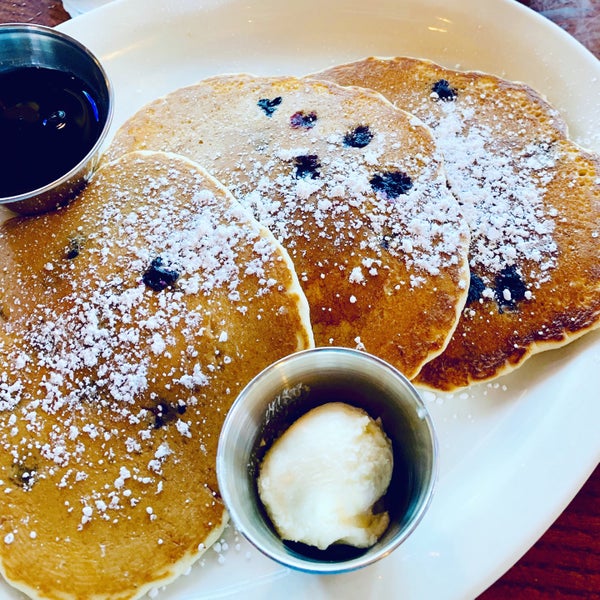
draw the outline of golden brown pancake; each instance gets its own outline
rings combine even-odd
[[[455,326],[466,297],[468,282],[466,259],[468,232],[455,200],[448,191],[442,165],[429,130],[413,116],[396,109],[380,95],[368,90],[342,88],[330,83],[285,77],[276,78],[233,75],[212,78],[176,91],[145,106],[121,128],[107,152],[110,158],[133,149],[166,149],[186,155],[208,168],[284,244],[291,256],[310,305],[313,328],[317,345],[337,345],[363,348],[391,362],[409,376],[414,376],[424,363],[443,350]]]
[[[0,560],[6,581],[35,598],[135,598],[183,573],[220,534],[228,519],[217,489],[215,461],[218,438],[226,412],[239,391],[259,371],[278,358],[313,345],[307,304],[285,250],[210,175],[187,159],[162,153],[131,153],[101,168],[78,200],[63,210],[42,216],[10,220],[0,228],[2,361],[0,367]]]
[[[467,304],[447,349],[423,368],[416,381],[445,391],[495,377],[514,369],[533,353],[562,345],[600,325],[600,229],[600,161],[597,155],[584,151],[567,139],[566,125],[555,109],[529,86],[482,73],[453,71],[427,61],[408,58],[370,58],[339,66],[315,75],[345,85],[362,85],[380,92],[396,105],[414,113],[431,127],[445,162],[450,187],[459,200],[471,230],[470,266],[471,282]]]

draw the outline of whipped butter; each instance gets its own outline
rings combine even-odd
[[[373,545],[389,525],[388,512],[373,512],[374,505],[386,492],[392,476],[393,458],[391,443],[378,423],[363,410],[341,402],[331,402],[313,409],[292,424],[267,452],[260,467],[258,486],[260,498],[280,537],[285,540],[304,543],[323,550],[334,544],[346,544],[361,548]]]

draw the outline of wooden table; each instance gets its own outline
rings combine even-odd
[[[523,558],[499,580],[480,596],[479,600],[600,600],[600,468],[597,468],[581,491],[554,524]],[[600,0],[521,0],[527,5],[555,21],[586,45],[600,59]],[[0,22],[30,22],[53,26],[66,20],[70,17],[64,10],[61,2],[49,0],[0,0]]]

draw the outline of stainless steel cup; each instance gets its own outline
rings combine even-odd
[[[431,419],[417,391],[401,373],[385,362],[369,354],[344,348],[318,348],[297,353],[271,365],[250,382],[240,394],[227,416],[220,437],[217,458],[217,473],[220,491],[235,526],[260,551],[282,564],[299,570],[316,573],[339,573],[363,567],[387,555],[407,538],[422,518],[431,500],[437,469],[438,446]],[[392,443],[394,458],[392,481],[383,502],[390,515],[390,526],[375,545],[367,549],[353,549],[333,546],[323,551],[282,541],[270,521],[259,498],[256,481],[261,460],[275,439],[300,416],[316,406],[331,401],[341,401],[363,408],[374,419],[380,418],[384,430]]]
[[[0,198],[0,204],[18,213],[27,214],[44,212],[64,205],[69,202],[89,178],[97,162],[100,150],[110,127],[113,113],[113,92],[108,76],[97,58],[81,43],[67,35],[51,28],[28,24],[0,24],[0,72],[27,66],[36,66],[60,70],[73,74],[85,82],[92,90],[97,107],[100,124],[100,133],[94,145],[84,157],[66,173],[56,180],[38,188],[13,196]]]

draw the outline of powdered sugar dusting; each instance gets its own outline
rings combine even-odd
[[[549,278],[549,273],[556,265],[557,247],[552,235],[555,228],[556,211],[544,203],[545,192],[554,175],[553,169],[558,159],[558,152],[551,137],[540,128],[538,140],[525,143],[510,138],[509,126],[500,119],[494,123],[475,117],[475,108],[479,100],[474,94],[462,94],[456,102],[435,101],[437,111],[431,111],[432,98],[428,98],[418,109],[418,113],[432,126],[438,145],[444,157],[449,182],[452,190],[460,201],[472,234],[470,257],[471,267],[484,274],[497,273],[507,267],[526,262],[534,267],[527,274],[527,279],[537,285]]]
[[[322,140],[316,137],[304,140],[305,145],[291,148],[292,138],[272,139],[269,153],[240,159],[233,169],[217,169],[218,177],[228,185],[243,204],[251,209],[258,220],[269,228],[288,250],[301,269],[311,256],[305,256],[305,249],[309,244],[327,245],[335,253],[343,253],[348,247],[370,264],[380,263],[384,254],[404,262],[407,268],[423,275],[411,278],[410,285],[420,286],[431,276],[438,276],[442,270],[457,265],[461,259],[458,250],[464,245],[464,230],[460,223],[462,218],[454,198],[447,192],[446,181],[437,157],[420,155],[412,156],[391,150],[402,145],[402,136],[406,132],[382,131],[377,134],[367,149],[370,156],[395,155],[394,168],[415,174],[412,187],[399,198],[390,198],[384,193],[375,193],[371,181],[373,174],[384,167],[364,157],[349,153],[342,145],[343,135],[330,136],[327,141],[327,153],[323,155]],[[319,175],[314,178],[298,176],[291,167],[295,158],[301,156],[319,156]],[[378,270],[372,268],[360,274],[354,268],[348,272],[348,281],[367,284],[369,278],[377,276]],[[425,135],[414,130],[409,135]]]
[[[308,301],[317,343],[351,345],[358,334],[368,350],[379,352],[411,377],[433,353],[438,353],[456,323],[456,316],[468,286],[467,251],[469,232],[458,203],[448,189],[445,173],[429,129],[418,119],[394,108],[378,94],[359,88],[347,88],[308,78],[262,77],[241,74],[212,77],[151,103],[126,123],[113,144],[113,155],[131,148],[161,148],[182,153],[206,167],[281,242],[290,255]],[[419,342],[411,343],[400,329],[418,318],[422,332]],[[392,315],[399,309],[406,313],[391,336],[384,317],[376,319],[370,315]],[[418,309],[413,299],[417,298],[428,307]]]
[[[46,252],[54,257],[43,265],[48,285],[28,298],[27,283],[38,276],[24,262],[22,272],[10,275],[20,289],[12,290],[15,305],[28,304],[28,312],[22,319],[3,319],[3,357],[0,379],[0,449],[13,462],[11,480],[5,490],[32,490],[38,480],[48,480],[61,490],[78,490],[79,506],[65,502],[65,514],[78,515],[78,529],[83,531],[95,520],[117,522],[124,511],[145,510],[148,520],[158,520],[161,514],[142,499],[159,495],[172,483],[165,476],[165,468],[181,460],[175,448],[184,443],[204,450],[202,423],[194,407],[214,400],[207,389],[227,373],[247,377],[224,317],[233,310],[257,319],[264,315],[258,299],[275,291],[284,298],[288,283],[278,280],[278,274],[288,273],[279,246],[224,192],[186,161],[163,158],[154,163],[151,154],[124,160],[129,170],[117,162],[98,172],[90,188],[87,207],[74,222],[66,217],[59,225],[75,229],[58,232],[78,242],[66,245],[71,251],[60,257],[52,248]],[[228,387],[214,405],[217,413],[234,399]],[[278,314],[290,307],[274,305],[273,312]],[[168,440],[162,429],[171,422]]]

